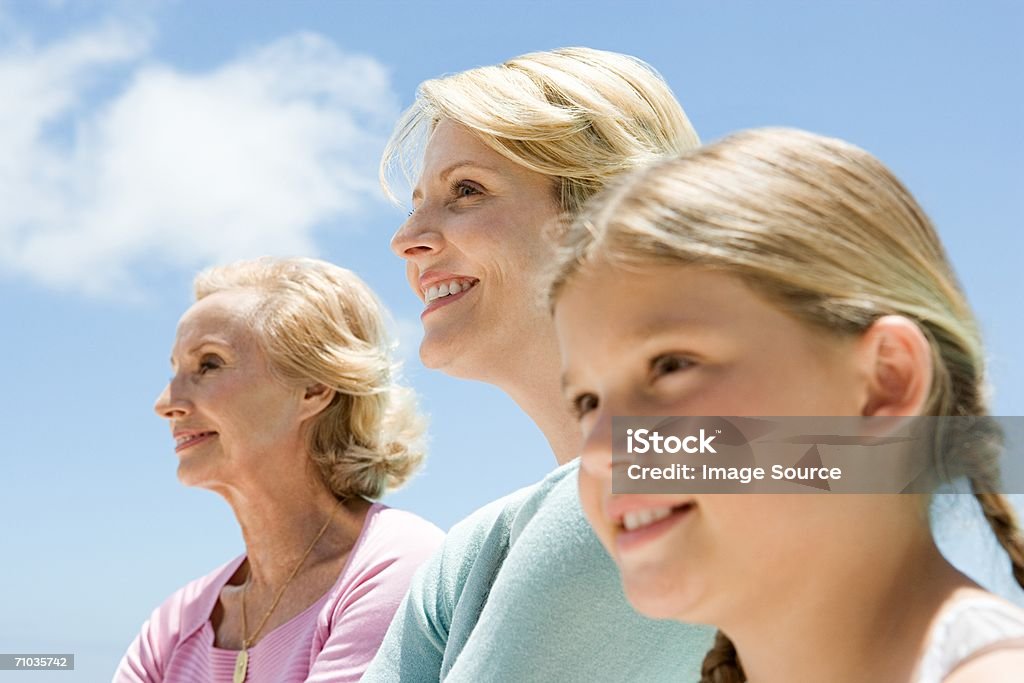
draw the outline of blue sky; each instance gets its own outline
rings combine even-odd
[[[554,463],[540,434],[509,400],[490,387],[426,372],[416,360],[419,307],[386,243],[405,212],[385,202],[376,184],[376,163],[384,138],[421,80],[539,49],[580,44],[634,54],[652,63],[667,78],[705,141],[746,126],[789,125],[844,137],[879,155],[904,180],[934,219],[983,326],[990,356],[995,413],[1024,415],[1020,257],[1024,161],[1021,36],[1024,12],[1017,2],[557,2],[455,3],[413,2],[0,2],[0,363],[2,424],[0,514],[5,549],[0,576],[0,652],[76,652],[79,670],[70,675],[3,673],[0,680],[105,680],[146,615],[172,590],[239,553],[242,542],[229,508],[215,495],[179,486],[168,429],[150,408],[169,373],[167,360],[177,318],[189,304],[191,276],[210,263],[265,253],[318,255],[358,271],[391,307],[408,358],[407,372],[432,420],[432,452],[424,474],[389,500],[446,527],[480,505],[542,476]],[[951,506],[941,532],[956,562],[1002,591],[1010,585],[989,540],[964,507]]]

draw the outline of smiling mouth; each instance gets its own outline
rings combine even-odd
[[[480,280],[468,278],[460,278],[455,280],[439,283],[427,289],[424,294],[424,301],[426,306],[421,314],[421,318],[444,306],[451,304],[464,296],[478,284]]]
[[[664,507],[652,508],[625,513],[619,525],[620,529],[624,531],[629,532],[645,528],[671,516],[674,514],[686,511],[693,507],[693,503],[686,503],[672,507],[668,506]]]
[[[624,514],[622,519],[617,526],[618,530],[615,539],[615,546],[618,552],[629,552],[661,537],[678,524],[689,518],[696,509],[696,505],[691,502],[672,507],[661,507],[634,511]]]
[[[217,432],[202,432],[180,437],[175,440],[176,446],[174,451],[179,452],[217,435]]]
[[[472,278],[457,278],[447,281],[437,283],[424,290],[424,303],[428,306],[438,300],[443,298],[457,295],[470,289],[480,281]]]

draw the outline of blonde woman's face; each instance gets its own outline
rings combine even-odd
[[[713,622],[734,610],[752,610],[768,595],[798,595],[820,577],[807,576],[797,558],[835,551],[837,535],[859,554],[893,509],[879,496],[753,495],[613,495],[611,484],[611,419],[613,415],[775,416],[860,415],[864,397],[864,378],[857,361],[856,339],[842,339],[815,331],[757,295],[740,280],[728,275],[687,266],[652,266],[642,272],[628,272],[609,266],[589,270],[572,280],[557,303],[555,321],[563,358],[566,397],[576,409],[584,437],[579,484],[582,507],[598,536],[620,566],[626,594],[638,610],[651,616]],[[623,525],[624,513],[669,510],[668,516],[627,532]],[[827,563],[842,565],[846,560],[835,556]]]
[[[511,357],[543,335],[552,336],[550,317],[542,304],[543,269],[554,253],[545,235],[559,211],[550,178],[528,170],[490,149],[465,127],[443,120],[434,130],[426,148],[423,171],[413,195],[414,211],[392,238],[392,251],[405,260],[408,283],[424,305],[421,318],[425,334],[419,352],[424,364],[457,376],[486,380]]]
[[[283,470],[302,471],[292,460],[302,455],[300,400],[303,391],[286,386],[274,376],[246,316],[259,299],[259,294],[247,291],[226,291],[212,294],[193,305],[181,318],[171,356],[173,375],[154,405],[156,413],[168,421],[179,460],[178,477],[184,484],[214,489],[236,486],[250,479],[271,482],[278,478]]]

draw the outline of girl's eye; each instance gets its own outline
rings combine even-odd
[[[665,354],[655,357],[650,364],[650,368],[652,376],[657,377],[684,370],[694,365],[693,361],[680,355],[672,354]]]
[[[578,420],[582,419],[585,415],[598,407],[598,399],[594,394],[588,393],[584,393],[578,395],[571,400],[571,408],[572,412]]]
[[[451,190],[452,194],[458,198],[463,198],[479,194],[481,194],[481,189],[474,182],[463,180],[459,180],[452,183]]]

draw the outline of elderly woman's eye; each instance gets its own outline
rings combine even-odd
[[[201,358],[199,365],[199,370],[200,374],[204,374],[209,371],[219,368],[223,365],[223,361],[216,355],[206,355]]]
[[[598,399],[594,394],[588,393],[582,393],[573,398],[570,402],[571,411],[578,420],[583,418],[586,414],[597,408],[598,404]]]
[[[651,360],[650,367],[652,376],[657,377],[684,370],[694,365],[694,362],[687,357],[676,354],[662,354]]]

